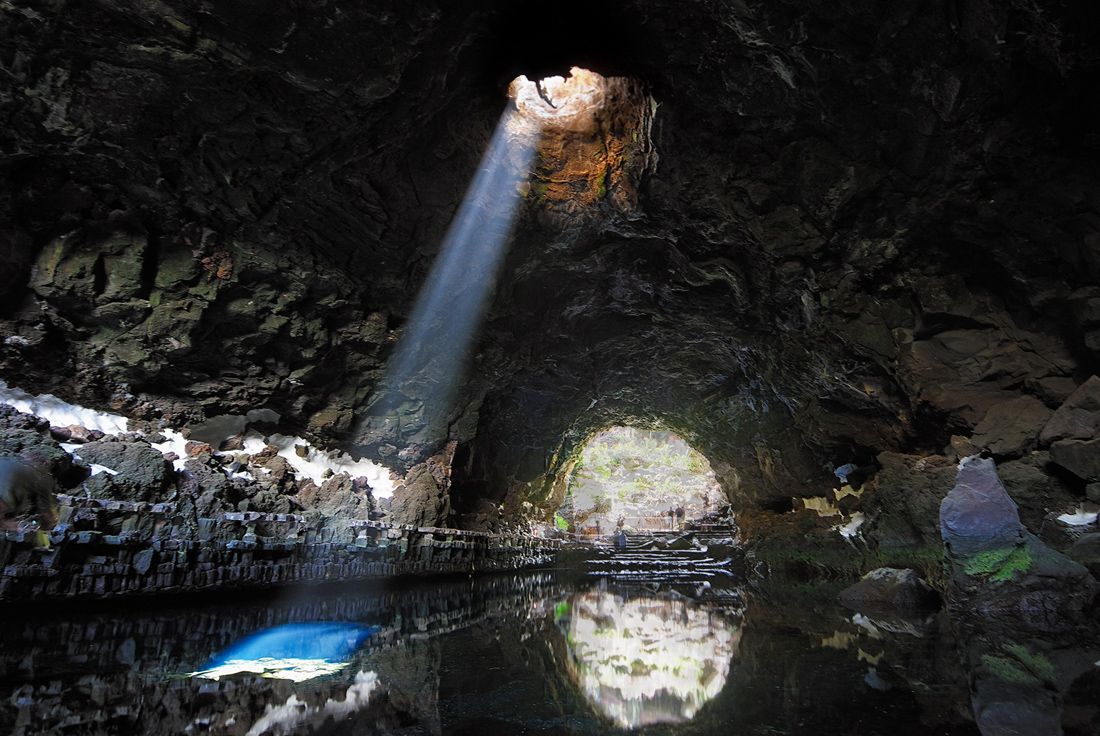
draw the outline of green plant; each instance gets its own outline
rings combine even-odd
[[[987,575],[993,582],[1005,582],[1012,579],[1016,572],[1025,572],[1030,569],[1032,562],[1031,554],[1026,545],[993,549],[977,553],[965,560],[964,571],[969,575]]]
[[[1012,643],[1002,645],[1002,650],[1011,655],[1032,675],[1036,678],[1053,685],[1056,678],[1055,668],[1048,658],[1041,654],[1032,654],[1023,644]]]
[[[1023,685],[1038,685],[1038,679],[1027,672],[1016,663],[1008,658],[994,655],[984,654],[981,659],[984,667],[997,678],[1006,682]]]

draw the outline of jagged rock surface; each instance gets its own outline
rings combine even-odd
[[[525,501],[544,513],[560,502],[564,475],[587,436],[613,423],[661,426],[677,432],[707,456],[730,500],[741,509],[785,509],[791,495],[820,495],[840,462],[871,463],[881,451],[926,456],[975,431],[1000,455],[1030,452],[1045,407],[1054,409],[1100,366],[1100,188],[1092,161],[1100,141],[1086,123],[1097,115],[1096,8],[978,2],[867,7],[820,2],[725,3],[624,0],[598,7],[568,2],[533,28],[508,3],[417,3],[391,6],[198,5],[187,0],[145,4],[107,1],[0,6],[0,324],[0,374],[30,390],[174,424],[265,406],[311,437],[353,442],[404,473],[456,442],[450,487],[428,512],[482,527],[522,515]],[[385,363],[502,107],[510,78],[565,72],[572,63],[633,79],[656,103],[635,182],[587,177],[584,213],[552,208],[536,186],[529,194],[476,353],[443,437],[429,433],[416,400],[361,425]],[[1081,438],[1055,413],[1039,444],[1083,482],[1097,475],[1079,459]]]

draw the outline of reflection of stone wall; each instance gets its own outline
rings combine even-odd
[[[336,733],[387,733],[414,720],[438,733],[437,702],[439,653],[436,637],[473,626],[499,630],[507,619],[523,618],[534,602],[561,592],[547,575],[518,576],[493,576],[476,581],[420,587],[397,592],[373,590],[350,596],[346,587],[331,595],[318,594],[297,603],[209,606],[195,611],[160,611],[138,616],[104,615],[77,621],[45,619],[11,620],[0,632],[0,733],[29,734],[125,732],[156,734],[182,733],[189,727],[216,734],[245,734],[270,706],[285,705],[291,696],[313,708],[322,708],[329,699],[344,703],[359,671],[378,674],[379,688],[366,707],[357,711]],[[382,628],[337,676],[297,683],[243,674],[216,682],[179,676],[199,668],[214,653],[257,631],[289,621],[378,621]]]
[[[232,512],[198,520],[197,531],[178,523],[175,503],[151,504],[60,496],[62,522],[52,534],[51,549],[36,548],[34,533],[7,532],[0,540],[0,600],[64,597],[102,597],[129,594],[336,580],[358,580],[404,574],[427,574],[521,569],[547,565],[553,560],[560,542],[521,535],[503,535],[428,527],[398,526],[358,519],[335,526],[322,523],[307,525],[303,515]]]

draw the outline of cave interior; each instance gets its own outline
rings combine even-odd
[[[285,578],[229,568],[279,564],[255,550],[315,543],[375,549],[464,544],[525,551],[489,569],[518,569],[577,553],[558,519],[586,444],[611,428],[671,434],[706,459],[739,580],[787,581],[788,589],[756,600],[759,620],[801,581],[865,581],[879,569],[915,571],[942,602],[966,672],[958,733],[1100,733],[1100,678],[1082,662],[1098,660],[1096,581],[1100,559],[1100,6],[1072,1],[931,0],[915,4],[626,0],[558,2],[541,9],[488,0],[402,3],[12,0],[0,7],[0,405],[0,457],[19,458],[55,483],[61,522],[50,532],[11,527],[1,553],[0,603],[221,590],[244,579],[262,588]],[[308,569],[337,564],[325,579],[455,571],[440,556],[345,567],[310,546]],[[611,600],[589,594],[572,603],[574,635]],[[730,718],[718,704],[693,721],[701,734]],[[610,709],[601,717],[620,728],[647,726]],[[1019,656],[1005,631],[1031,631]],[[371,728],[391,728],[394,715],[374,713]],[[449,731],[435,710],[424,732]],[[702,646],[736,648],[724,634]]]

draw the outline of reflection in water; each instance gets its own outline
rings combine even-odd
[[[321,724],[330,719],[335,720],[346,719],[365,707],[378,685],[377,673],[359,671],[341,699],[329,699],[321,706],[312,706],[298,699],[295,694],[291,694],[284,704],[275,706],[268,705],[264,715],[253,724],[245,736],[262,736],[266,734],[290,734],[311,724]]]
[[[360,624],[333,622],[287,624],[266,629],[245,638],[215,656],[202,671],[194,672],[193,676],[216,680],[224,676],[241,673],[259,674],[263,677],[301,682],[341,670],[348,665],[350,656],[379,628]]]
[[[597,709],[621,727],[632,728],[655,723],[680,723],[692,719],[703,704],[715,697],[725,685],[732,657],[737,653],[741,629],[725,615],[689,599],[652,596],[627,598],[605,590],[593,590],[573,595],[567,627],[567,642],[575,675],[584,694]]]
[[[0,629],[0,733],[27,736],[63,733],[202,733],[211,736],[294,734],[427,736],[518,733],[591,736],[634,726],[653,736],[725,736],[736,733],[799,736],[975,736],[966,677],[941,617],[919,637],[879,618],[873,623],[821,598],[761,585],[748,600],[737,590],[664,585],[662,592],[539,575],[494,576],[388,589],[340,588],[299,600],[208,603],[185,608],[9,615]],[[1100,716],[1092,690],[1082,685],[1074,717],[1085,722]],[[1067,736],[1095,735],[1096,730],[1066,728]],[[213,679],[177,676],[200,668]]]

